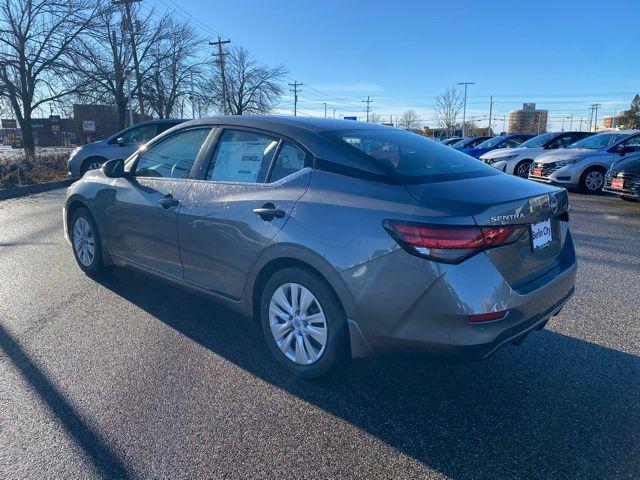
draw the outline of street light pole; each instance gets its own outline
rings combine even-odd
[[[461,82],[457,84],[460,85],[464,85],[464,94],[463,113],[462,134],[463,139],[465,137],[466,129],[466,113],[467,93],[467,89],[468,85],[472,85],[476,83],[474,82]]]

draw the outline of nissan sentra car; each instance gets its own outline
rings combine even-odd
[[[524,134],[506,134],[504,135],[498,136],[488,139],[472,148],[462,148],[460,151],[475,158],[478,158],[482,155],[498,149],[503,150],[508,150],[519,147],[524,142],[532,138],[534,135]]]
[[[90,276],[104,274],[113,266],[136,268],[206,295],[261,324],[265,342],[277,362],[297,376],[316,377],[327,374],[354,358],[379,354],[425,354],[448,360],[484,359],[506,344],[519,344],[528,333],[540,328],[562,308],[574,291],[576,258],[568,222],[569,198],[565,190],[504,174],[462,153],[407,131],[372,124],[328,119],[267,116],[229,116],[189,121],[157,136],[127,160],[115,159],[88,173],[69,188],[63,214],[66,232],[79,267]]]

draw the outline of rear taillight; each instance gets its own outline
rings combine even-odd
[[[394,239],[408,252],[414,255],[446,263],[457,264],[481,251],[515,242],[525,230],[525,226],[480,227],[476,226],[435,225],[391,220],[386,220],[383,224],[385,228]]]

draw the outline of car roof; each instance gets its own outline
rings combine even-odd
[[[283,115],[229,115],[225,116],[214,116],[187,122],[186,126],[204,124],[229,125],[250,127],[280,132],[290,130],[292,133],[297,131],[304,130],[317,133],[325,131],[342,130],[379,129],[392,129],[393,127],[370,123],[350,120],[334,119],[314,117],[307,117]]]

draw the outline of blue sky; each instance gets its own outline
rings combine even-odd
[[[554,129],[560,129],[561,118],[574,113],[574,128],[582,115],[586,119],[590,102],[603,103],[601,115],[627,108],[633,94],[640,91],[640,0],[592,1],[476,1],[458,0],[454,2],[331,0],[312,1],[300,0],[242,1],[220,0],[142,0],[158,10],[175,9],[175,14],[191,21],[205,36],[220,33],[248,49],[254,57],[267,64],[283,64],[289,69],[291,78],[303,82],[299,108],[303,114],[324,115],[323,101],[328,103],[329,114],[363,116],[364,104],[360,101],[370,95],[373,99],[372,110],[383,116],[397,115],[410,108],[416,109],[425,125],[435,125],[433,111],[434,97],[448,87],[463,81],[476,82],[469,90],[468,114],[486,126],[489,95],[495,96],[494,112],[500,116],[528,101],[549,109]],[[282,111],[291,110],[291,97],[287,94],[282,101]],[[499,116],[495,129],[502,129]]]

